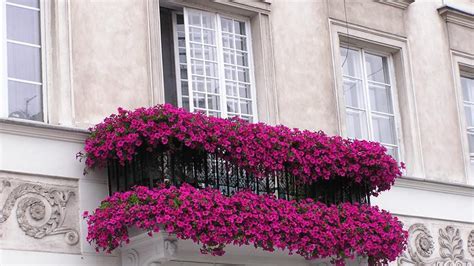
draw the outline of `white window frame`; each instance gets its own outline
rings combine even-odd
[[[257,100],[254,69],[254,63],[252,47],[251,23],[249,18],[242,16],[221,12],[210,11],[194,8],[183,7],[183,11],[173,11],[172,14],[173,34],[174,46],[175,74],[178,106],[182,108],[182,96],[179,60],[179,50],[176,42],[177,38],[176,29],[176,15],[179,14],[183,15],[184,21],[184,25],[188,25],[188,9],[195,10],[213,15],[215,19],[214,22],[216,26],[216,38],[217,60],[219,87],[220,107],[221,117],[226,118],[230,117],[227,110],[227,95],[225,86],[223,50],[221,23],[221,18],[225,18],[229,19],[238,20],[245,23],[246,36],[247,40],[248,57],[251,99],[252,103],[252,123],[258,122]],[[190,111],[195,111],[194,106],[192,77],[191,68],[191,64],[189,36],[189,29],[185,26],[185,32],[187,75],[188,85],[189,103]]]
[[[373,113],[379,113],[386,116],[391,116],[394,121],[394,135],[396,144],[382,143],[382,145],[391,147],[396,149],[398,160],[402,162],[403,154],[402,149],[401,126],[396,79],[393,59],[391,54],[371,48],[367,48],[345,42],[341,42],[339,48],[351,49],[358,51],[361,70],[361,78],[352,77],[344,74],[340,69],[341,77],[341,81],[345,77],[362,81],[362,87],[364,100],[367,125],[367,133],[369,141],[376,141],[374,137],[372,117],[373,117]],[[390,90],[391,102],[393,114],[385,113],[372,110],[370,103],[369,86],[368,78],[367,80],[365,53],[381,56],[386,58],[389,78],[389,84],[374,81],[370,81],[375,84],[383,86],[389,86]],[[346,116],[346,108],[344,91],[342,83],[341,84],[340,93],[342,97],[342,103],[344,110],[344,115]],[[344,125],[344,136],[347,136],[347,132],[346,117],[340,122]],[[340,62],[342,63],[344,59],[340,58]],[[358,110],[357,108],[349,107],[352,109]],[[342,65],[337,66],[342,69]]]
[[[0,23],[1,27],[0,28],[0,63],[0,97],[1,101],[0,112],[0,117],[7,119],[31,122],[32,123],[48,123],[48,113],[47,76],[47,64],[46,59],[47,41],[45,30],[46,32],[46,22],[48,2],[47,0],[39,0],[39,9],[12,3],[7,3],[7,0],[0,0]],[[16,6],[28,9],[38,10],[40,14],[40,39],[41,69],[41,81],[40,83],[8,78],[8,65],[7,42],[18,43],[22,42],[10,41],[7,38],[6,7],[7,5]],[[25,119],[21,119],[9,117],[8,88],[8,80],[25,82],[30,84],[41,85],[42,109],[42,121],[38,121]]]
[[[469,72],[460,70],[459,80],[461,81],[462,78],[465,78],[474,80],[474,73]],[[466,123],[465,126],[465,131],[464,131],[467,136],[470,135],[474,135],[474,127],[470,127],[467,125],[466,116],[465,112],[463,116]],[[463,110],[464,110],[466,104],[469,105],[474,106],[474,101],[466,101],[463,89],[462,85],[462,83],[460,87],[462,96]],[[470,152],[469,142],[468,140],[468,145],[469,151],[468,153],[471,161],[474,161],[474,153]]]

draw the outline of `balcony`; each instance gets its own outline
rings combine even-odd
[[[191,256],[193,261],[211,263],[234,263],[238,261],[226,258],[245,253],[257,260],[261,251],[276,252],[274,256],[267,254],[266,261],[280,261],[277,254],[283,254],[282,260],[302,265],[309,265],[324,260],[342,265],[358,257],[372,264],[393,261],[405,249],[407,234],[401,223],[387,212],[370,205],[370,197],[390,189],[403,167],[386,153],[386,149],[378,143],[346,139],[336,136],[328,136],[322,132],[314,132],[262,124],[254,124],[238,119],[222,119],[189,112],[169,105],[161,105],[149,108],[141,108],[131,111],[121,109],[90,130],[90,136],[86,141],[85,152],[86,164],[89,169],[107,167],[110,194],[92,214],[84,213],[88,223],[88,240],[100,249],[109,252],[120,247],[123,254],[136,255],[133,251],[139,248],[144,255],[152,245],[160,251],[152,256],[157,263],[187,259]],[[164,256],[163,249],[175,242],[180,242],[181,255]],[[215,259],[192,252],[201,244],[200,252],[220,257]],[[247,245],[252,245],[260,251],[249,251]],[[146,238],[147,233],[158,237]],[[135,229],[139,230],[138,236],[132,233]],[[141,266],[150,262],[136,262]],[[300,255],[296,260],[292,253]]]

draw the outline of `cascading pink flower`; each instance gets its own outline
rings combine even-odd
[[[298,202],[278,199],[270,195],[259,195],[246,191],[241,191],[231,197],[224,196],[216,189],[199,190],[185,183],[182,187],[158,188],[135,187],[132,191],[114,194],[103,201],[93,214],[84,213],[88,226],[87,241],[95,243],[97,251],[101,249],[110,251],[129,241],[128,228],[133,226],[150,232],[157,232],[163,229],[181,239],[189,239],[202,245],[202,252],[214,255],[222,255],[226,245],[251,245],[270,252],[276,249],[287,250],[292,254],[296,253],[307,259],[331,258],[338,265],[344,265],[344,259],[360,256],[368,257],[372,264],[380,263],[385,264],[396,259],[406,247],[407,232],[403,230],[401,222],[384,210],[364,205],[346,203],[328,206],[310,199]]]
[[[140,149],[146,147],[149,151],[161,146],[172,148],[181,145],[215,154],[260,177],[275,171],[287,171],[305,183],[334,179],[341,179],[366,186],[374,197],[382,191],[390,189],[397,177],[401,176],[401,170],[404,166],[387,154],[385,148],[378,143],[359,140],[349,140],[336,136],[328,136],[321,131],[317,132],[289,128],[281,125],[272,126],[261,123],[253,124],[237,118],[225,119],[206,116],[200,113],[194,113],[166,104],[148,108],[139,108],[130,112],[119,107],[118,113],[110,116],[90,130],[90,136],[86,139],[85,149],[86,165],[90,168],[105,166],[108,159],[117,160],[122,164],[133,159]]]

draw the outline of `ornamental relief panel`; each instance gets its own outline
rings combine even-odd
[[[41,251],[56,251],[72,253],[80,253],[79,218],[80,220],[78,205],[77,181],[44,177],[25,176],[14,174],[5,175],[5,173],[0,173],[0,248],[6,248]]]
[[[408,228],[409,234],[407,250],[397,260],[397,265],[423,265],[446,266],[474,266],[474,225],[456,224],[456,225],[447,223],[439,224],[433,224],[417,222],[411,224]],[[405,222],[406,225],[410,224]]]

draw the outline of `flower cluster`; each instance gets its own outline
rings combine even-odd
[[[347,182],[354,182],[368,187],[372,195],[391,188],[396,178],[400,176],[403,166],[386,153],[386,149],[378,143],[359,140],[349,140],[336,136],[328,136],[322,132],[313,132],[305,130],[293,129],[280,125],[272,126],[261,123],[253,124],[237,118],[225,119],[206,116],[200,113],[190,113],[185,110],[168,105],[159,105],[151,108],[141,108],[131,111],[119,109],[119,113],[111,115],[101,123],[90,129],[91,133],[86,142],[85,149],[86,165],[90,168],[105,166],[106,162],[111,159],[117,160],[122,164],[133,159],[140,149],[152,150],[160,146],[165,146],[171,149],[189,148],[216,154],[221,157],[258,176],[262,176],[275,171],[286,171],[306,183],[339,178]]]
[[[101,249],[110,251],[129,241],[127,228],[134,226],[151,233],[163,230],[181,239],[189,239],[202,245],[201,252],[216,255],[223,255],[226,244],[251,245],[270,252],[276,249],[289,250],[290,254],[296,253],[308,259],[314,259],[331,257],[337,265],[344,265],[344,259],[356,256],[365,256],[375,263],[384,263],[395,260],[406,246],[407,232],[403,230],[401,222],[387,212],[371,206],[346,203],[328,206],[308,199],[300,202],[283,200],[267,195],[258,195],[243,190],[231,197],[224,196],[216,189],[199,190],[186,184],[180,187],[158,188],[135,187],[132,191],[116,193],[104,200],[99,208],[92,214],[84,213],[88,226],[88,242],[95,242],[97,251]]]

